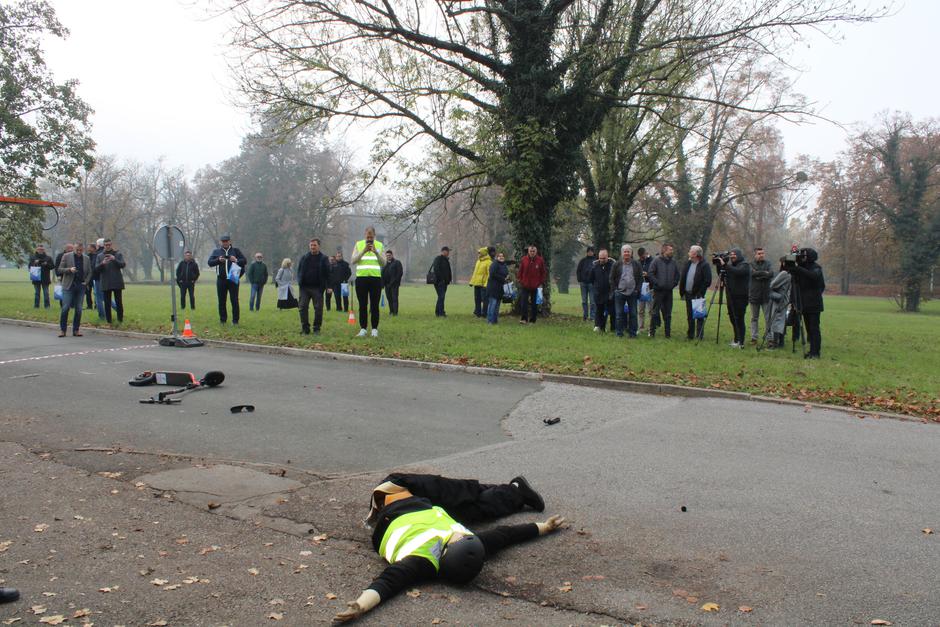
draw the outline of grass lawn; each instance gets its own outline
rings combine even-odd
[[[214,283],[211,278],[196,287],[197,310],[180,312],[180,319],[189,318],[198,337],[475,365],[716,388],[904,413],[940,421],[940,302],[927,302],[920,314],[903,314],[889,299],[828,296],[822,320],[823,359],[806,361],[800,352],[742,350],[728,348],[732,332],[723,311],[720,342],[715,344],[715,321],[707,322],[705,342],[686,342],[684,304],[676,298],[673,339],[640,337],[634,341],[592,332],[592,325],[581,321],[580,294],[555,294],[555,315],[534,325],[521,326],[515,318],[505,314],[495,328],[472,316],[472,289],[463,283],[448,289],[446,320],[433,316],[435,294],[432,286],[411,285],[401,288],[399,317],[382,316],[379,338],[355,338],[358,326],[348,326],[346,315],[326,311],[321,337],[301,336],[297,310],[277,311],[275,288],[267,286],[261,312],[248,312],[248,284],[241,286],[242,317],[238,327],[219,324]],[[170,331],[168,286],[130,285],[125,292],[125,329],[161,333]],[[59,308],[33,309],[33,290],[23,270],[0,270],[0,317],[56,322]],[[94,312],[85,312],[83,325],[107,326]]]

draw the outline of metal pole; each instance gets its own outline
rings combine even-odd
[[[178,338],[177,311],[177,305],[175,295],[175,287],[172,280],[168,280],[171,291],[171,303],[172,311],[171,315],[172,327],[172,335]],[[167,225],[166,233],[168,257],[165,261],[167,265],[166,276],[169,278],[173,269],[172,264],[175,258],[172,246],[171,226]]]

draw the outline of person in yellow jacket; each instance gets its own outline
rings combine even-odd
[[[488,280],[490,267],[496,252],[495,246],[478,248],[478,257],[469,284],[474,288],[474,309],[473,316],[480,317],[486,317],[486,287]]]
[[[347,603],[347,608],[334,616],[334,622],[345,622],[356,619],[395,595],[421,581],[438,578],[459,585],[468,583],[481,571],[484,561],[505,547],[556,531],[565,523],[564,517],[553,516],[542,522],[500,526],[476,533],[463,525],[499,518],[521,511],[527,506],[539,512],[544,511],[544,501],[521,475],[507,484],[487,485],[471,479],[455,479],[432,475],[394,473],[373,490],[368,524],[373,527],[372,542],[374,549],[390,564],[355,600]]]
[[[381,272],[386,263],[386,259],[383,251],[384,247],[380,241],[376,240],[374,227],[370,226],[365,229],[365,238],[357,242],[353,251],[351,262],[356,265],[355,280],[355,288],[356,296],[359,302],[359,321],[361,329],[357,337],[365,337],[368,333],[368,323],[367,312],[371,316],[372,337],[378,336],[380,298],[382,290],[382,283]]]

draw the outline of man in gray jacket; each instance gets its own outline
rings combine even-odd
[[[673,258],[674,248],[671,243],[664,243],[661,250],[661,254],[652,261],[648,274],[648,278],[653,295],[652,300],[652,308],[649,335],[652,338],[663,320],[665,338],[669,338],[671,334],[671,323],[673,300],[673,291],[679,281],[679,271]]]
[[[60,330],[59,337],[65,337],[68,324],[68,314],[70,307],[75,309],[72,326],[72,335],[78,337],[82,335],[79,330],[80,326],[84,296],[92,277],[92,264],[84,252],[83,243],[76,243],[73,252],[66,253],[62,256],[58,269],[61,273],[62,279],[62,304],[60,318]]]
[[[764,325],[764,334],[770,334],[770,283],[774,276],[773,267],[765,258],[765,252],[762,247],[754,248],[755,257],[751,264],[751,277],[748,298],[748,302],[751,308],[751,317],[750,324],[751,344],[757,344],[759,337],[759,322],[761,309],[763,311]]]

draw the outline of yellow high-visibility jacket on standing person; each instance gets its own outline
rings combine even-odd
[[[489,272],[492,260],[488,253],[487,247],[481,247],[478,251],[478,257],[470,280],[468,285],[475,286],[485,287],[489,277]]]

